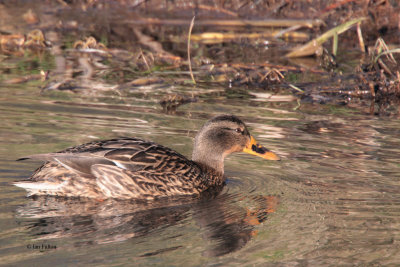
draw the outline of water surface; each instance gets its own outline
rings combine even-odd
[[[158,103],[160,96],[167,92],[175,91],[191,94],[192,86],[175,88],[166,86],[125,97],[115,94],[95,96],[66,92],[48,92],[40,95],[37,84],[33,82],[21,85],[0,85],[0,115],[2,122],[0,129],[0,263],[9,266],[87,265],[92,266],[118,265],[161,266],[238,265],[255,266],[367,266],[396,266],[400,261],[400,151],[398,143],[400,123],[396,118],[379,118],[363,114],[344,107],[300,104],[295,101],[266,101],[259,92],[253,92],[254,98],[243,98],[241,94],[227,94],[224,88],[210,86],[204,90],[215,92],[200,98],[197,102],[179,107],[176,112],[166,114]],[[18,162],[14,160],[29,154],[51,152],[94,140],[132,136],[154,141],[172,148],[189,157],[195,133],[208,118],[223,113],[238,114],[247,124],[258,141],[282,157],[281,162],[271,162],[245,154],[228,156],[225,167],[229,182],[217,197],[201,201],[187,201],[150,206],[109,201],[89,203],[85,202],[27,198],[24,190],[13,186],[12,182],[28,177],[41,163],[28,161]]]

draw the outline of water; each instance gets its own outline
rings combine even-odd
[[[249,266],[367,266],[398,266],[400,259],[400,153],[398,142],[400,123],[397,118],[377,118],[343,107],[301,104],[284,95],[279,102],[266,101],[258,91],[250,92],[258,98],[243,98],[240,93],[224,94],[224,89],[210,85],[199,101],[181,106],[174,112],[166,114],[158,103],[160,97],[167,92],[193,93],[192,87],[176,87],[164,86],[154,90],[142,89],[126,98],[114,93],[88,95],[80,93],[48,92],[40,95],[36,81],[25,84],[0,85],[0,114],[2,122],[0,130],[0,263],[9,266],[51,266],[55,265],[100,266],[136,265],[141,266],[228,266],[232,265]],[[186,201],[147,205],[111,201],[99,202],[88,202],[25,198],[26,192],[10,183],[29,176],[41,163],[28,161],[16,162],[17,158],[31,154],[56,151],[89,141],[127,136],[134,136],[154,141],[172,148],[189,157],[195,133],[208,118],[221,113],[239,114],[258,141],[281,156],[282,162],[271,162],[243,154],[232,155],[226,161],[225,167],[228,183],[218,197],[201,201]]]

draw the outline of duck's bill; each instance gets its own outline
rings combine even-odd
[[[251,136],[250,143],[249,141],[247,145],[243,150],[243,152],[261,157],[268,160],[280,160],[280,157],[266,148],[258,144],[255,139]]]

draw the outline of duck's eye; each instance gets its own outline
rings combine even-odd
[[[241,128],[237,128],[234,130],[238,133],[243,133],[243,130]]]

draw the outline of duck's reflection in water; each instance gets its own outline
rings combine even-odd
[[[169,227],[177,224],[186,219],[193,219],[203,233],[204,239],[211,247],[204,253],[208,256],[219,256],[240,249],[256,234],[255,225],[262,223],[267,217],[268,213],[274,212],[278,201],[278,197],[272,196],[259,196],[247,197],[226,193],[203,196],[199,199],[189,198],[174,199],[146,202],[111,200],[102,201],[48,197],[33,198],[24,206],[20,207],[17,211],[19,219],[27,227],[30,234],[37,240],[75,238],[74,246],[122,242],[126,240],[146,236],[154,230]],[[149,256],[180,248],[180,245],[172,248],[168,247],[159,251],[151,252],[141,255]]]

